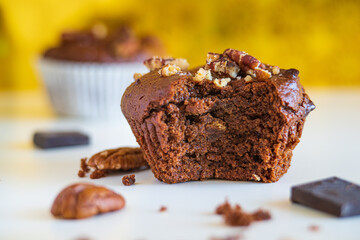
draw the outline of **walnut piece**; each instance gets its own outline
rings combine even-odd
[[[204,80],[205,79],[212,80],[212,78],[211,71],[209,70],[205,70],[204,68],[200,68],[195,74],[195,77],[194,75],[193,80],[200,82]]]
[[[54,202],[52,206],[51,211],[52,215],[58,218],[71,219],[78,219],[87,218],[99,214],[122,209],[125,205],[125,199],[120,195],[104,187],[90,184],[82,183],[78,183],[69,186],[64,189],[59,193]]]
[[[159,74],[164,77],[166,77],[174,75],[180,72],[181,70],[181,68],[176,65],[170,64],[168,64],[166,65],[159,70]]]

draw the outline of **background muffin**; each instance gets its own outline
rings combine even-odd
[[[156,37],[150,36],[139,37],[127,26],[123,26],[115,28],[109,27],[103,23],[97,23],[92,26],[90,30],[73,32],[66,32],[61,35],[61,40],[60,45],[47,49],[39,62],[39,67],[53,106],[56,112],[63,115],[67,115],[89,117],[100,117],[119,116],[118,110],[121,97],[125,89],[132,81],[134,72],[142,72],[146,70],[141,62],[144,59],[154,54],[163,55],[165,51],[163,45]]]

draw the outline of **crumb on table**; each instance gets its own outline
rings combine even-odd
[[[271,216],[269,212],[261,209],[257,210],[256,211],[252,213],[248,213],[242,210],[243,209],[239,206],[241,205],[236,204],[232,207],[229,202],[226,200],[225,202],[217,207],[215,211],[216,214],[222,215],[226,225],[233,226],[249,226],[252,222],[256,221],[260,221],[267,220],[271,219]]]
[[[127,175],[122,178],[122,183],[126,186],[130,186],[134,184],[135,184],[135,175],[133,174],[129,175]]]
[[[165,206],[161,206],[159,210],[159,212],[166,212],[167,211],[167,207]]]

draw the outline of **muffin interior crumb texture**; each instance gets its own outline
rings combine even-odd
[[[233,53],[208,56],[207,63],[203,68],[190,70],[185,74],[178,73],[169,77],[162,76],[155,70],[143,76],[129,87],[123,96],[122,109],[138,141],[153,172],[158,179],[168,183],[182,182],[192,180],[202,180],[214,178],[232,180],[247,180],[267,182],[275,182],[285,173],[290,165],[293,150],[299,141],[306,116],[315,107],[300,84],[297,70],[293,69],[286,70],[277,68],[272,72],[273,66],[262,64],[255,58],[245,61],[246,55],[239,60]],[[250,76],[252,80],[247,82],[245,78]],[[156,93],[159,97],[155,98]]]

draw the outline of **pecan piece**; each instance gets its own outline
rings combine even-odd
[[[179,59],[169,58],[153,57],[144,61],[144,65],[151,71],[162,67],[168,64],[172,64],[177,66],[182,70],[186,70],[189,66],[189,65],[186,59],[178,58]]]
[[[261,80],[264,80],[269,78],[273,75],[269,71],[265,69],[266,66],[257,59],[254,57],[250,55],[245,52],[229,48],[224,51],[223,55],[227,56],[228,57],[239,65],[240,69],[246,73]]]
[[[103,170],[130,170],[148,166],[146,161],[140,148],[120,147],[122,148],[111,149],[100,152],[94,155],[88,160],[87,165],[92,168]]]
[[[52,215],[59,218],[70,219],[78,219],[87,218],[99,214],[122,209],[125,205],[125,199],[120,195],[104,187],[85,183],[77,183],[79,184],[74,184],[67,187],[60,192],[56,198],[52,206],[51,211]]]
[[[222,74],[223,74],[232,78],[236,78],[240,70],[239,66],[234,62],[229,59],[223,58],[218,58],[220,59],[211,62],[206,65],[206,69],[210,69],[214,72],[216,72]]]

